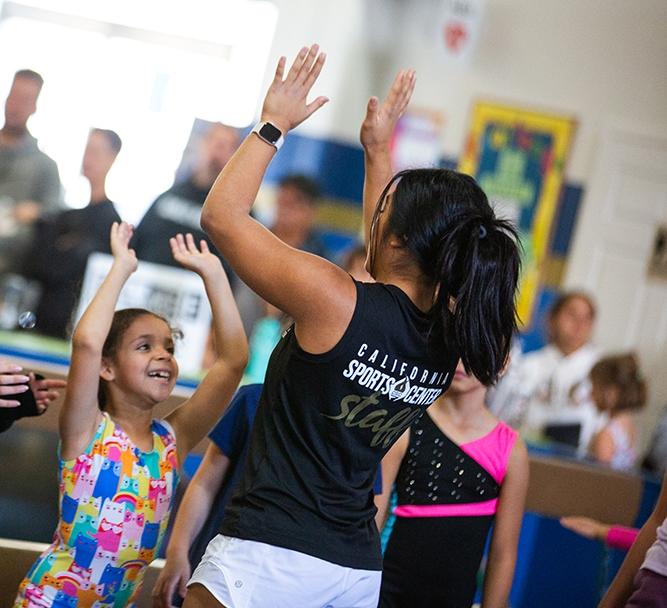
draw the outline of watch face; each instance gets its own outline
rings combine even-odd
[[[278,141],[282,135],[281,131],[270,123],[265,123],[259,130],[259,135],[266,140],[272,143],[274,143]]]

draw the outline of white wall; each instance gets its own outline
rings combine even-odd
[[[411,66],[418,71],[418,83],[413,104],[442,111],[446,119],[442,147],[447,156],[457,157],[462,149],[470,107],[475,98],[486,97],[573,115],[579,123],[568,171],[570,180],[585,182],[594,161],[595,149],[602,128],[607,124],[618,124],[644,132],[667,133],[667,1],[655,0],[487,0],[485,20],[478,50],[470,65],[462,67],[445,64],[435,43],[439,0],[338,0],[334,2],[316,2],[305,0],[274,0],[280,11],[272,55],[294,54],[302,44],[318,41],[330,56],[316,93],[330,96],[332,101],[319,117],[303,127],[303,131],[355,142],[367,96],[385,91],[396,69]]]

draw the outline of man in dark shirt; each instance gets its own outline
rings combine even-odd
[[[271,227],[271,231],[284,242],[295,248],[327,258],[329,254],[323,241],[315,229],[318,199],[320,198],[320,189],[316,181],[306,175],[294,174],[285,177],[281,180],[276,194],[275,209],[275,218]]]
[[[213,183],[240,143],[236,129],[215,122],[208,130],[199,144],[197,161],[191,175],[183,182],[176,183],[155,200],[137,227],[132,243],[138,258],[150,262],[172,266],[179,266],[173,259],[168,239],[178,233],[192,233],[197,244],[201,238],[206,240],[211,250],[216,250],[200,227],[201,208]]]
[[[77,302],[89,255],[94,252],[110,253],[109,236],[112,223],[122,221],[113,203],[106,194],[106,178],[122,146],[121,138],[113,131],[105,129],[94,129],[90,132],[82,163],[82,174],[90,183],[91,192],[89,204],[85,208],[68,210],[39,222],[35,240],[25,262],[24,275],[40,281],[43,293],[37,308],[37,332],[61,338],[66,337],[71,317]]]

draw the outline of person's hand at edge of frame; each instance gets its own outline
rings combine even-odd
[[[24,373],[22,367],[5,360],[0,360],[0,407],[5,408],[12,408],[20,406],[20,401],[11,397],[22,394],[30,389],[29,385],[30,377]],[[9,399],[2,398],[6,396],[10,397]]]

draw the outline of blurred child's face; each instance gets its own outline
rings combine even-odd
[[[103,378],[113,383],[124,392],[133,394],[142,398],[151,406],[168,398],[173,390],[178,374],[178,366],[174,356],[174,341],[170,327],[161,319],[150,315],[145,315],[136,319],[124,333],[114,357],[103,368]],[[110,373],[110,378],[104,375]]]
[[[461,360],[459,360],[452,382],[447,392],[453,394],[464,394],[484,387],[482,383],[473,375],[467,373]]]
[[[590,305],[583,297],[571,297],[563,306],[552,322],[552,333],[554,344],[565,354],[570,354],[583,346],[590,340],[593,328],[594,320],[593,312]]]
[[[598,381],[591,381],[591,396],[597,408],[600,412],[613,410],[616,407],[618,399],[618,389],[613,386],[603,384]]]

